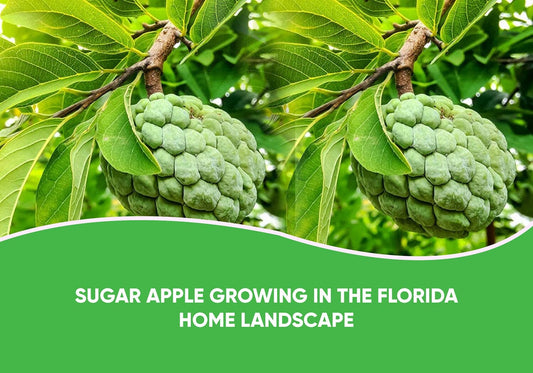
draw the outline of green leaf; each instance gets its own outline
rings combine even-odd
[[[361,96],[355,105],[348,113],[346,117],[347,133],[347,138],[352,154],[359,163],[368,170],[386,175],[402,174],[406,174],[410,172],[410,167],[407,161],[398,147],[390,140],[385,131],[383,123],[383,117],[380,104],[382,91],[385,85],[385,84],[373,87],[365,91]]]
[[[514,45],[524,40],[525,40],[533,38],[533,28],[528,28],[521,32],[502,43],[500,44],[495,48],[499,53],[504,54],[509,52]]]
[[[17,131],[21,128],[21,126],[29,120],[29,116],[23,115],[22,115],[16,122],[9,127],[3,128],[5,129],[0,130],[0,146],[3,144],[4,140],[5,140],[10,137]]]
[[[470,39],[468,34],[477,21],[485,15],[495,4],[497,0],[492,0],[485,5],[484,1],[475,0],[467,4],[466,0],[456,2],[449,12],[446,20],[440,31],[441,37],[446,43],[445,48],[435,57],[431,63],[434,63],[449,52],[451,48],[456,47],[465,51],[485,41],[478,36],[474,36],[474,40]],[[483,64],[487,64],[496,50],[492,49],[485,58],[474,53],[474,57]],[[529,35],[522,35],[523,39],[529,37]],[[475,18],[476,9],[479,14]],[[493,11],[488,18],[495,14]],[[487,34],[486,38],[490,37]],[[483,7],[480,11],[480,7]],[[497,25],[494,27],[497,29]]]
[[[432,77],[448,98],[449,97],[453,102],[457,103],[461,100],[459,98],[460,92],[454,87],[458,85],[453,83],[458,81],[455,75],[447,75],[443,74],[439,64],[432,64],[427,66],[429,72]]]
[[[504,134],[510,147],[526,153],[533,153],[533,135],[529,133],[515,133],[509,124],[501,122],[497,122],[498,129]]]
[[[68,220],[72,185],[72,173],[70,165],[70,152],[73,145],[65,141],[56,148],[43,173],[36,194],[36,210],[35,217],[37,226],[41,226],[63,222]]]
[[[327,129],[324,136],[314,142],[306,149],[295,170],[287,192],[287,233],[306,239],[323,243],[327,243],[331,216],[342,156],[345,145],[345,128],[341,126],[343,119],[331,124]]]
[[[128,86],[120,88],[113,92],[106,104],[105,108],[101,113],[97,122],[97,140],[100,150],[107,161],[116,169],[122,172],[138,175],[158,174],[161,170],[156,159],[147,147],[141,142],[131,124],[133,122],[131,110],[131,94],[135,83]]]
[[[98,4],[99,3],[107,9],[117,15],[125,17],[135,17],[140,15],[143,13],[137,4],[135,0],[97,0]]]
[[[464,53],[470,50],[481,44],[488,39],[489,35],[480,27],[476,25],[459,41],[455,44],[453,50],[461,49]]]
[[[52,0],[9,0],[2,14],[2,20],[46,33],[56,37],[65,39],[88,49],[111,53],[132,48],[133,40],[127,31],[110,17],[86,0]]]
[[[391,4],[386,0],[374,0],[370,1],[366,0],[343,0],[342,2],[346,3],[352,6],[356,9],[370,16],[375,17],[385,17],[394,14],[394,10]]]
[[[275,43],[268,47],[264,56],[268,58],[270,62],[265,71],[272,89],[270,93],[270,99],[274,102],[281,99],[307,92],[326,83],[342,81],[346,80],[356,72],[349,64],[336,54],[328,50],[318,47],[304,44],[282,43]]]
[[[427,27],[435,34],[437,33],[442,11],[442,8],[444,4],[444,0],[417,0],[417,9],[418,17],[423,24]]]
[[[386,39],[385,43],[385,47],[389,50],[395,52],[399,52],[400,50],[411,33],[411,31],[404,31],[402,32],[398,32]],[[392,60],[393,59],[389,54],[381,52],[378,57],[377,65],[375,66],[380,66]]]
[[[37,225],[47,225],[72,220],[78,220],[81,216],[89,168],[95,141],[95,116],[87,121],[78,125],[73,136],[62,143],[56,148],[43,173],[36,194],[37,205],[35,218]]]
[[[300,35],[317,40],[339,49],[358,54],[362,54],[378,50],[384,50],[384,41],[379,32],[370,24],[351,10],[335,0],[326,1],[322,0],[271,0],[264,3],[265,17],[273,22],[275,26]]]
[[[206,83],[206,77],[200,73],[195,73],[200,71],[192,64],[183,64],[177,66],[177,70],[180,76],[187,84],[189,88],[194,94],[204,102],[209,102],[209,89]]]
[[[327,140],[321,152],[321,162],[323,178],[322,194],[319,212],[319,217],[317,235],[317,242],[327,244],[328,240],[331,218],[333,210],[338,179],[339,175],[342,158],[346,144],[345,129],[343,126],[341,130],[337,130],[327,137]],[[338,124],[327,129],[338,127]]]
[[[26,43],[8,49],[0,53],[0,112],[19,104],[59,90],[78,82],[94,80],[102,74],[102,68],[90,57],[78,50],[62,46],[36,43]]]
[[[314,241],[316,241],[318,236],[318,223],[322,196],[323,178],[321,160],[321,153],[324,146],[323,142],[316,141],[308,146],[296,167],[287,192],[287,233],[295,236]]]
[[[235,86],[241,78],[243,74],[242,69],[223,60],[210,67],[206,75],[209,77],[208,82],[210,94],[210,99],[221,98],[227,93],[230,88]]]
[[[473,59],[462,64],[460,69],[455,70],[457,78],[461,99],[474,97],[479,90],[484,86],[489,83],[493,76],[498,73],[499,66],[496,64],[491,64],[488,66],[484,66]]]
[[[194,0],[168,0],[166,3],[166,7],[169,19],[183,34],[186,34],[188,30],[188,24],[190,19],[192,7],[194,3]]]
[[[452,7],[449,11],[440,32],[442,40],[447,44],[451,45],[459,41],[480,18],[493,7],[497,0],[456,0]]]
[[[230,20],[233,16],[246,2],[246,0],[206,0],[198,12],[190,31],[191,38],[197,45],[195,50],[206,44],[218,31],[226,22]]]
[[[86,186],[89,173],[92,156],[95,144],[96,126],[94,125],[96,121],[96,116],[88,121],[79,125],[76,130],[75,135],[77,138],[72,147],[70,154],[70,165],[72,173],[72,187],[68,220],[77,220],[81,218]]]
[[[14,44],[8,40],[1,36],[0,37],[0,52],[1,52],[14,46]]]
[[[2,192],[0,199],[0,237],[10,233],[12,219],[21,193],[32,169],[46,147],[55,134],[61,127],[64,121],[59,119],[48,119],[25,129],[16,136],[9,140],[0,150],[0,189]]]

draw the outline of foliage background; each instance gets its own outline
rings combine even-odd
[[[261,1],[249,1],[240,12],[221,28],[214,38],[184,64],[179,64],[188,52],[184,47],[175,49],[165,65],[163,84],[166,93],[191,94],[200,98],[203,102],[218,106],[244,122],[256,137],[267,163],[267,177],[256,208],[245,224],[286,231],[286,210],[285,199],[297,161],[314,139],[320,136],[326,126],[345,113],[358,97],[351,100],[335,113],[325,118],[305,138],[292,157],[286,159],[293,144],[294,134],[283,131],[285,123],[328,100],[334,92],[350,87],[358,76],[327,83],[305,94],[273,104],[268,93],[276,84],[269,70],[268,48],[280,41],[319,46],[325,44],[275,27],[263,14]],[[443,94],[474,109],[495,122],[506,135],[516,157],[520,173],[511,196],[511,202],[496,222],[498,239],[510,236],[530,221],[526,215],[533,215],[533,90],[533,66],[530,53],[533,49],[532,2],[503,0],[468,33],[461,42],[435,63],[430,64],[440,51],[434,46],[427,48],[415,66],[414,84],[416,93]],[[328,243],[340,247],[390,254],[415,255],[447,254],[471,250],[485,245],[485,232],[476,233],[463,240],[436,239],[399,231],[392,221],[375,210],[359,191],[349,163],[349,157],[345,157],[340,169]],[[123,216],[128,214],[108,191],[95,154],[91,163],[82,218]],[[13,233],[35,226],[35,200],[39,181],[55,147],[71,133],[66,128],[48,147],[32,172],[18,204],[13,223]],[[2,23],[2,44],[6,40],[18,43],[30,41],[77,47],[71,43],[33,30]],[[14,129],[17,119],[22,113],[18,108],[3,113],[0,119],[0,144]],[[142,29],[142,22],[153,22],[148,16],[136,14],[120,20],[131,30]],[[33,108],[38,114],[53,113],[57,108],[57,96],[53,96]],[[165,20],[165,1],[149,0],[147,10]],[[416,19],[416,1],[401,1],[394,2],[411,19]],[[403,22],[398,16],[385,14],[376,23],[385,31],[392,29],[393,22]],[[142,84],[138,84],[132,99],[133,103],[146,95]],[[384,95],[384,101],[397,95],[390,84]],[[397,43],[407,36],[408,32],[398,35]],[[30,126],[34,121],[33,116],[23,126]],[[358,68],[356,55],[351,62]],[[153,40],[155,32],[145,38]],[[515,58],[524,59],[516,64]],[[264,0],[271,3],[278,0]]]

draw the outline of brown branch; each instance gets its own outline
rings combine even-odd
[[[455,2],[455,0],[445,0],[445,2],[442,9],[441,17],[443,17],[449,10],[453,5]]]
[[[176,29],[176,31],[175,35],[177,39],[187,47],[189,51],[193,51],[192,50],[194,46],[194,43],[182,35],[181,31]]]
[[[517,86],[509,95],[506,100],[502,103],[503,108],[504,107],[508,106],[511,101],[515,96],[516,94],[520,92],[520,86]]]
[[[410,21],[404,24],[400,24],[394,23],[393,24],[394,29],[386,32],[382,35],[383,39],[386,39],[395,34],[399,32],[405,31],[413,28],[420,22],[416,20],[412,21]]]
[[[84,110],[100,98],[107,93],[115,90],[122,86],[126,81],[136,73],[144,69],[149,59],[145,59],[128,68],[119,76],[109,84],[91,92],[91,94],[86,98],[58,112],[53,115],[54,118],[63,118],[78,111]]]
[[[339,97],[310,111],[302,116],[305,118],[314,118],[328,111],[337,109],[339,107],[345,102],[359,92],[363,91],[367,89],[371,86],[382,76],[386,73],[395,69],[396,65],[398,62],[396,59],[376,69],[373,74],[369,76],[362,82],[353,87],[343,91]]]
[[[178,40],[177,33],[181,34],[177,28],[171,23],[167,21],[166,24],[150,50],[148,57],[129,67],[110,83],[94,91],[86,98],[54,114],[53,117],[62,118],[79,111],[84,110],[97,100],[107,93],[115,90],[127,82],[129,78],[139,71],[144,71],[145,75],[146,89],[149,96],[154,93],[163,91],[161,81],[161,76],[164,63],[172,51],[175,45]]]
[[[156,31],[164,27],[168,24],[169,20],[165,20],[163,21],[159,21],[153,24],[151,24],[143,23],[143,30],[136,31],[132,36],[133,40],[138,38],[144,34],[149,32]]]
[[[496,61],[503,64],[516,64],[533,62],[533,56],[527,56],[529,57],[517,58],[507,58],[497,59]]]
[[[96,90],[92,91],[88,97],[54,114],[53,118],[62,118],[79,111],[85,110],[93,103],[104,95],[121,87],[131,77],[136,73],[143,70],[145,75],[145,85],[148,96],[158,92],[163,92],[161,77],[164,64],[177,42],[183,43],[190,51],[194,44],[184,36],[181,31],[174,26],[170,21],[166,20],[150,24],[143,24],[143,30],[136,31],[131,37],[135,39],[148,32],[163,29],[154,43],[146,58],[129,67],[120,75],[110,83]],[[203,4],[205,0],[194,0],[191,15],[195,13]]]
[[[412,82],[411,79],[414,67],[414,64],[423,51],[425,46],[432,36],[431,31],[420,22],[414,29],[402,47],[399,52],[399,62],[395,71],[396,87],[399,95],[409,92],[413,92]]]
[[[431,42],[437,46],[440,51],[442,51],[444,48],[444,42],[440,40],[434,36],[430,39],[431,41]]]
[[[195,14],[198,9],[202,6],[205,0],[194,0],[193,6],[192,9],[191,14]]]
[[[155,93],[163,92],[163,89],[161,81],[161,77],[164,63],[174,48],[174,47],[177,42],[177,34],[179,31],[170,21],[162,30],[149,52],[148,62],[144,70],[145,72],[145,84],[148,97]]]
[[[486,228],[486,232],[487,246],[488,246],[492,245],[496,243],[496,234],[494,222],[493,222]]]
[[[310,111],[303,115],[304,118],[313,118],[318,116],[331,110],[335,110],[357,93],[366,90],[376,82],[381,76],[390,71],[395,71],[396,87],[399,95],[408,92],[413,92],[412,82],[411,79],[415,62],[423,51],[426,44],[431,40],[432,36],[431,31],[418,21],[413,30],[400,50],[398,57],[376,69],[373,74],[369,75],[364,81],[353,87],[343,91],[338,97]]]

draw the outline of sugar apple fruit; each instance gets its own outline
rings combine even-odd
[[[190,96],[165,95],[157,92],[148,99],[142,99],[132,107],[135,118],[135,126],[140,138],[152,151],[162,170],[158,175],[133,176],[116,170],[102,157],[101,164],[109,188],[126,208],[135,215],[146,216],[167,216],[205,219],[236,223],[240,223],[254,208],[257,197],[257,187],[263,182],[265,175],[265,162],[258,151],[255,138],[239,120],[232,118],[224,111],[205,105],[197,98]]]
[[[402,150],[413,171],[407,175],[386,176],[369,171],[354,160],[353,165],[361,190],[378,210],[392,217],[400,228],[432,236],[454,238],[466,237],[468,233],[486,228],[503,209],[506,203],[508,194],[507,188],[512,184],[516,174],[516,166],[512,155],[507,149],[506,139],[491,121],[483,118],[475,111],[455,105],[446,97],[421,95],[406,93],[398,99],[393,99],[383,107],[387,131],[391,139]]]

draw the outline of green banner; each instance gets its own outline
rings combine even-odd
[[[315,246],[270,232],[194,222],[124,220],[62,226],[7,238],[0,242],[0,372],[307,372],[525,372],[532,368],[533,302],[531,297],[533,250],[533,230],[526,231],[499,247],[451,257],[388,258]]]

